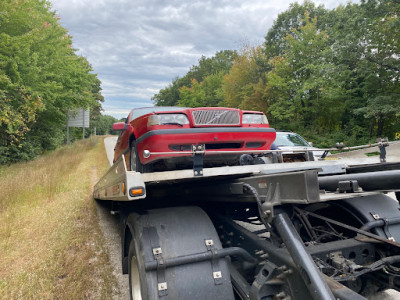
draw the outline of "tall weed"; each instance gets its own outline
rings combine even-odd
[[[108,263],[108,255],[103,245],[94,202],[91,196],[93,183],[97,180],[97,168],[100,168],[98,175],[102,174],[106,161],[102,139],[97,138],[78,142],[46,154],[31,162],[15,164],[0,170],[0,299],[106,299],[112,296],[112,286],[115,281]]]

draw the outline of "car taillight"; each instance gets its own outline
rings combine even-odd
[[[186,124],[189,124],[189,121],[186,115],[181,113],[175,113],[173,114],[158,114],[152,115],[148,118],[148,122],[147,126],[149,127],[153,125],[178,125],[182,126]]]
[[[268,121],[267,117],[263,114],[244,113],[243,116],[242,123],[245,124],[268,124]]]

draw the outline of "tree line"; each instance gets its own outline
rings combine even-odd
[[[192,107],[205,106],[225,106],[256,110],[265,112],[272,127],[299,132],[320,146],[332,146],[335,142],[342,141],[349,145],[369,142],[377,137],[386,136],[392,139],[400,129],[400,13],[400,5],[399,1],[383,0],[363,0],[358,4],[349,3],[330,10],[309,1],[291,4],[287,10],[278,15],[272,26],[267,32],[263,45],[243,47],[240,51],[222,51],[210,58],[202,57],[197,65],[193,66],[185,76],[176,78],[152,98],[156,105],[176,105]]]
[[[40,0],[1,0],[0,5],[0,164],[31,159],[44,151],[54,149],[65,141],[68,112],[77,108],[90,108],[93,122],[101,124],[108,120],[101,120],[101,104],[104,100],[101,94],[100,81],[94,73],[91,66],[85,58],[76,54],[76,49],[72,48],[72,39],[65,28],[60,25],[59,19],[51,7],[48,1]],[[77,134],[77,130],[72,130],[72,137]]]

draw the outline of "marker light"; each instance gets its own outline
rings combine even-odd
[[[144,188],[140,187],[134,187],[136,188],[132,188],[129,190],[129,194],[131,197],[135,197],[144,195],[144,192],[145,194]]]
[[[125,195],[126,190],[125,185],[124,181],[123,183],[122,181],[122,193]]]

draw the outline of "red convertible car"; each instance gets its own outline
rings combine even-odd
[[[128,168],[134,171],[145,172],[182,169],[190,167],[193,162],[193,151],[197,149],[203,149],[204,167],[239,164],[239,158],[241,154],[253,151],[268,150],[275,139],[275,130],[269,127],[268,120],[262,112],[244,111],[238,109],[217,107],[195,108],[171,107],[149,107],[132,109],[125,122],[113,124],[113,130],[121,130],[114,152],[114,163],[121,155],[125,155]]]

